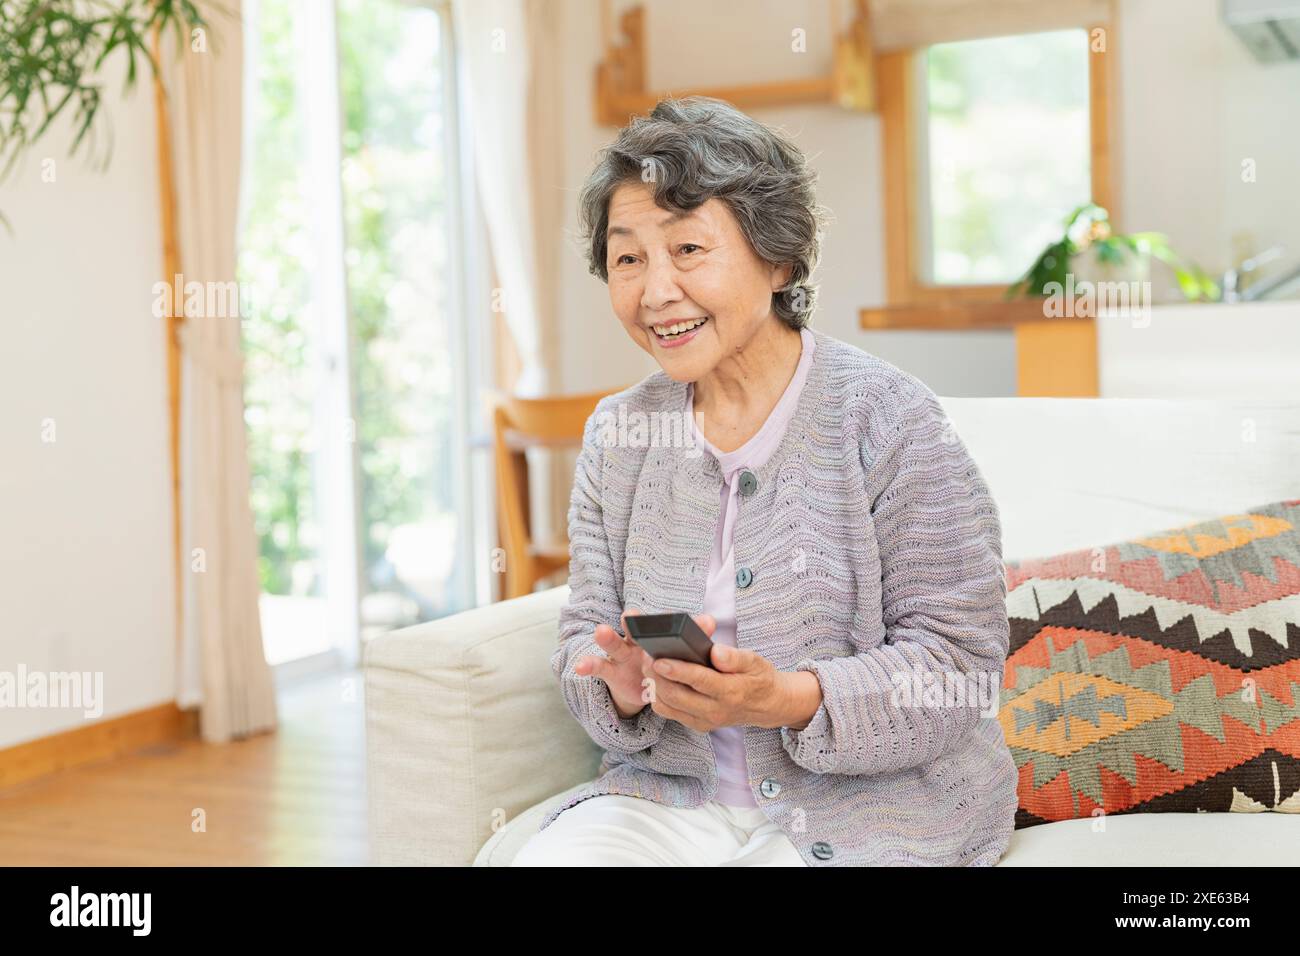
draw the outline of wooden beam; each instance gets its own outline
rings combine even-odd
[[[173,294],[171,314],[167,317],[165,327],[172,505],[175,620],[175,640],[179,650],[183,628],[183,606],[182,519],[180,473],[180,408],[181,368],[179,333],[184,311],[184,296]],[[170,286],[181,272],[175,191],[172,140],[165,88],[161,77],[162,63],[160,26],[155,25],[152,37],[152,52],[157,68],[153,75],[162,248],[163,279]]]
[[[835,15],[836,1],[831,0],[832,26],[834,49],[831,79],[833,100],[842,108],[868,112],[876,110],[875,54],[872,35],[870,13],[867,0],[856,0],[856,14],[844,32],[838,32]]]
[[[878,56],[876,63],[882,147],[881,197],[884,214],[886,283],[887,300],[892,304],[904,305],[912,301],[912,289],[916,285],[912,272],[916,256],[912,247],[916,209],[915,168],[916,164],[913,124],[908,114],[913,95],[912,54],[909,50]]]
[[[1112,228],[1118,231],[1113,182],[1114,158],[1112,154],[1112,92],[1115,56],[1113,48],[1114,36],[1108,23],[1089,27],[1089,85],[1091,180],[1092,201],[1109,210]],[[1099,39],[1102,49],[1094,49]]]

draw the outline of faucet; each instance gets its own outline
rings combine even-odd
[[[1278,277],[1259,282],[1252,283],[1243,294],[1242,298],[1247,301],[1265,300],[1274,297],[1274,293],[1292,286],[1300,277],[1300,263]],[[1285,297],[1281,295],[1277,297]]]
[[[1274,245],[1264,251],[1242,261],[1236,266],[1223,273],[1221,281],[1223,302],[1249,301],[1260,297],[1268,289],[1260,290],[1249,288],[1244,292],[1240,290],[1240,278],[1255,271],[1261,266],[1279,257],[1285,251],[1282,245]],[[1270,289],[1275,284],[1269,283]]]

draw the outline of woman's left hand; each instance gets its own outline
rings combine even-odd
[[[642,672],[650,681],[651,709],[657,713],[704,733],[728,726],[782,727],[791,719],[788,674],[777,670],[771,662],[755,652],[715,643],[711,651],[712,668],[682,660],[646,659]]]

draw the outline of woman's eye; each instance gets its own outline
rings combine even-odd
[[[615,258],[614,266],[621,266],[627,264],[634,264],[637,260],[636,256],[632,254],[623,254]],[[698,244],[690,243],[686,243],[679,247],[678,252],[682,254],[690,254],[703,249]]]

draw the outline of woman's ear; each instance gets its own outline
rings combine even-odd
[[[793,263],[785,263],[773,267],[771,273],[772,291],[777,292],[787,287],[793,272]]]

